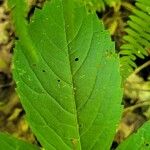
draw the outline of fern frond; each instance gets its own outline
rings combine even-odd
[[[121,47],[120,54],[122,56],[120,59],[121,66],[121,70],[123,78],[127,78],[130,73],[132,72],[133,68],[136,68],[135,59],[138,57],[143,59],[146,56],[148,56],[150,47],[150,1],[148,0],[137,0],[136,4],[136,8],[133,11],[133,15],[130,16],[130,20],[127,22],[128,26],[125,30],[125,31],[127,34],[123,37],[124,43]]]

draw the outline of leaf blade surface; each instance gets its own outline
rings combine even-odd
[[[40,150],[40,148],[38,148],[38,147],[28,143],[22,140],[17,139],[13,137],[10,137],[12,136],[4,133],[0,133],[0,149],[3,150],[21,150],[25,149],[30,150]]]
[[[111,41],[108,32],[105,31],[102,24],[95,15],[87,13],[84,7],[78,5],[72,1],[66,0],[53,0],[46,4],[42,11],[38,9],[35,13],[30,23],[31,24],[25,24],[25,31],[21,31],[17,34],[22,38],[17,43],[15,48],[14,69],[14,76],[17,82],[17,90],[20,95],[21,100],[27,114],[27,117],[32,129],[44,147],[51,150],[60,148],[65,150],[76,149],[84,149],[88,150],[93,149],[95,150],[100,148],[105,149],[109,149],[115,133],[116,126],[120,117],[121,111],[120,103],[121,97],[119,66],[118,59],[114,51],[114,45]],[[14,14],[20,11],[16,2],[16,11]]]
[[[150,148],[150,135],[148,131],[150,130],[150,121],[146,122],[143,126],[138,129],[137,133],[134,133],[131,135],[124,141],[118,146],[117,150],[135,149],[138,150],[149,150]]]

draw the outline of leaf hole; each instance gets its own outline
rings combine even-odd
[[[42,70],[42,72],[47,72],[44,70]]]
[[[16,35],[15,40],[19,40],[19,39]]]
[[[76,59],[75,57],[75,61],[79,61],[79,60],[78,56]]]
[[[60,80],[56,80],[59,82],[60,82]]]
[[[144,145],[148,147],[149,145],[149,143],[147,143]]]

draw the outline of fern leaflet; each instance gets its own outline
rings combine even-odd
[[[125,30],[125,31],[127,34],[123,37],[124,41],[124,43],[121,47],[120,55],[122,56],[120,59],[121,66],[121,70],[123,78],[126,78],[132,72],[133,68],[135,68],[137,67],[134,61],[135,61],[137,57],[142,58],[142,59],[146,56],[148,56],[150,48],[150,1],[144,0],[137,0],[136,4],[136,8],[133,11],[133,15],[130,16],[130,20],[127,22],[128,26]]]

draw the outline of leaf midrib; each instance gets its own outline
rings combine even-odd
[[[67,44],[67,53],[69,65],[70,74],[71,78],[72,88],[72,94],[74,99],[73,104],[74,102],[74,112],[76,124],[77,125],[76,128],[78,134],[78,138],[80,139],[76,139],[79,141],[80,150],[82,150],[80,137],[79,126],[78,115],[77,111],[76,98],[75,96],[76,94],[75,95],[76,91],[74,90],[75,86],[73,80],[73,73],[71,67],[71,59],[69,54],[69,50],[70,48],[69,47],[70,43],[67,39],[67,34],[64,35],[66,36],[65,37]],[[63,1],[61,1],[63,14],[62,13],[64,22],[64,27],[65,33],[66,33],[67,33],[67,32],[66,27],[67,29],[66,22],[64,15],[64,12]]]

